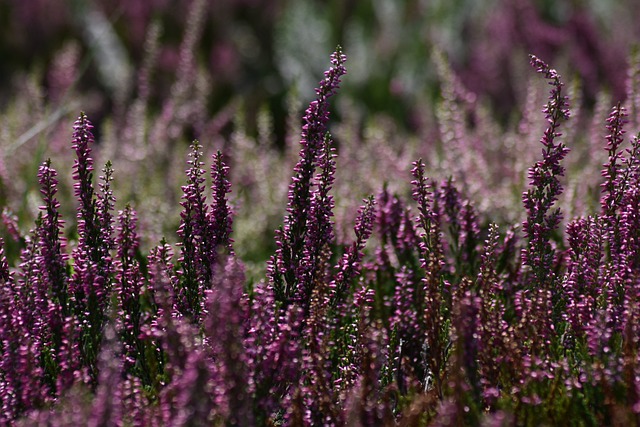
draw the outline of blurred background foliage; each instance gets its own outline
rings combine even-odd
[[[233,101],[241,100],[250,134],[256,134],[258,112],[265,107],[273,119],[276,143],[282,145],[285,139],[286,93],[296,87],[304,99],[309,99],[330,52],[340,43],[349,57],[349,74],[342,96],[349,98],[361,121],[384,113],[405,129],[414,131],[425,122],[423,106],[438,98],[439,88],[430,55],[435,45],[446,52],[456,73],[471,92],[486,96],[505,122],[517,101],[524,96],[517,84],[520,74],[527,68],[526,53],[534,53],[561,69],[570,61],[572,71],[579,73],[586,101],[592,104],[600,88],[607,88],[616,100],[624,95],[625,62],[632,40],[637,40],[640,30],[635,24],[638,12],[633,0],[578,0],[558,2],[551,0],[295,0],[219,0],[206,2],[202,10],[203,27],[193,48],[199,64],[207,70],[211,91],[207,102],[208,114],[214,115]],[[188,26],[189,1],[167,0],[132,1],[123,0],[3,0],[0,5],[0,106],[5,106],[19,89],[15,79],[31,73],[45,86],[44,96],[55,96],[56,75],[50,75],[62,56],[78,62],[77,88],[93,100],[85,109],[99,127],[101,118],[112,113],[114,104],[136,96],[135,78],[145,59],[145,40],[153,24],[159,28],[157,64],[150,77],[151,106],[159,106],[168,95],[180,61],[180,46]]]

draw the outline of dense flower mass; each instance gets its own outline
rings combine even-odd
[[[506,170],[505,175],[529,169],[519,206],[523,214],[515,227],[491,219],[473,196],[479,185],[466,181],[483,173],[465,156],[453,170],[464,170],[471,175],[439,178],[421,158],[403,171],[403,177],[365,198],[355,215],[338,214],[339,170],[344,151],[329,132],[329,100],[337,93],[347,60],[339,47],[304,116],[298,156],[293,162],[286,209],[265,269],[257,272],[239,255],[248,253],[234,241],[239,211],[261,207],[241,205],[232,192],[232,172],[239,162],[233,155],[216,151],[207,174],[203,146],[196,141],[190,147],[179,206],[175,248],[164,239],[147,253],[142,243],[147,224],[129,202],[119,212],[113,189],[118,175],[108,161],[95,187],[93,126],[83,112],[75,123],[71,145],[76,157],[72,173],[77,222],[68,229],[63,218],[59,177],[50,159],[41,164],[37,175],[42,201],[34,227],[26,236],[10,212],[2,212],[7,238],[0,238],[0,425],[123,425],[146,426],[237,425],[343,426],[484,425],[557,425],[569,421],[581,425],[637,425],[640,415],[640,135],[626,145],[627,109],[617,103],[602,127],[608,131],[599,148],[608,154],[595,189],[602,189],[594,209],[574,218],[560,212],[567,189],[570,153],[559,127],[571,118],[561,76],[535,55],[530,63],[551,85],[542,131],[540,159]],[[456,128],[456,151],[478,136],[465,127],[457,80],[450,75],[447,101],[442,106],[443,129]],[[479,111],[474,110],[480,132],[488,132]],[[258,161],[252,183],[265,179]],[[467,95],[464,108],[478,108]]]

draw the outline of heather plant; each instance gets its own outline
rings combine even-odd
[[[497,128],[483,105],[464,87],[443,54],[436,54],[443,87],[436,120],[441,144],[421,148],[414,140],[400,148],[382,148],[392,132],[380,125],[360,134],[346,125],[330,128],[331,105],[346,73],[346,57],[339,47],[303,116],[300,140],[278,154],[239,125],[228,142],[194,142],[169,153],[184,152],[188,164],[178,193],[165,189],[176,232],[166,239],[152,241],[143,215],[145,199],[120,200],[118,163],[107,162],[97,178],[93,166],[114,147],[96,145],[93,124],[81,112],[71,135],[73,200],[50,159],[40,163],[36,174],[41,199],[31,232],[23,233],[21,219],[3,210],[4,235],[0,240],[0,424],[14,425],[530,425],[572,423],[579,425],[638,424],[640,409],[640,366],[638,270],[640,266],[639,136],[624,140],[628,127],[637,125],[630,88],[630,123],[623,103],[615,104],[598,138],[576,125],[559,72],[534,55],[530,66],[551,86],[540,124],[533,113],[542,96],[534,80],[528,81],[530,95],[521,120],[512,128]],[[181,79],[161,111],[151,139],[160,145],[176,137],[202,98],[190,97],[195,89]],[[591,152],[598,143],[605,162],[593,193],[600,206],[585,203],[566,211],[569,183],[595,171],[578,171],[568,157]],[[251,218],[267,218],[272,234],[261,259],[245,260],[247,236],[264,232]],[[146,94],[142,89],[138,106],[125,113],[129,129],[141,142],[147,139]],[[184,39],[182,79],[199,74],[189,47],[201,30],[196,25]],[[148,144],[149,152],[169,173],[175,165],[170,154]],[[508,151],[516,139],[537,144],[539,150]],[[372,153],[360,153],[369,144],[391,158],[377,164]],[[365,186],[351,176],[366,170],[373,175]],[[205,2],[195,2],[191,13],[196,16]],[[241,168],[255,159],[254,174]],[[629,87],[638,79],[632,65]],[[352,203],[365,197],[358,210]]]

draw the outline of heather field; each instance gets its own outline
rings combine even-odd
[[[629,426],[640,425],[640,57],[637,0],[559,2],[548,0],[255,1],[5,0],[0,7],[0,426]]]

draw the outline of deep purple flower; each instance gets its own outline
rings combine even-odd
[[[623,167],[624,160],[623,151],[619,148],[624,141],[623,136],[625,132],[624,127],[627,122],[627,114],[626,109],[617,104],[612,110],[607,120],[607,129],[609,133],[606,138],[607,142],[607,150],[609,158],[602,172],[605,182],[601,185],[602,189],[601,206],[607,232],[606,236],[612,258],[619,256],[620,248],[620,244],[618,231],[619,223],[618,215],[623,196],[628,184],[628,170]]]
[[[97,197],[96,205],[97,209],[97,216],[101,232],[101,240],[102,244],[99,248],[102,256],[102,264],[104,267],[104,274],[107,275],[111,273],[111,250],[114,246],[114,235],[113,212],[115,208],[115,199],[111,185],[113,178],[113,170],[111,162],[107,161],[104,168],[102,169],[103,175],[99,176],[100,184],[99,182],[100,191]]]
[[[421,159],[414,163],[412,174],[414,179],[411,183],[413,187],[413,198],[418,204],[418,214],[417,222],[422,229],[420,248],[420,257],[421,267],[424,274],[421,285],[424,290],[424,311],[420,314],[423,318],[425,331],[426,373],[424,384],[433,382],[436,394],[441,397],[443,392],[442,373],[445,366],[447,347],[446,339],[443,333],[445,326],[445,318],[441,313],[451,304],[447,302],[451,296],[450,284],[442,277],[444,262],[444,256],[442,236],[440,229],[440,221],[441,215],[434,199],[432,190],[425,175],[425,166]]]
[[[137,215],[130,205],[126,205],[124,210],[119,213],[118,222],[118,234],[115,241],[117,255],[114,263],[115,277],[114,286],[118,299],[118,319],[116,325],[116,329],[121,338],[125,360],[124,368],[129,369],[137,363],[140,368],[144,365],[144,347],[140,341],[142,316],[141,301],[142,287],[144,283],[138,260],[136,259],[139,243],[136,229],[137,225]]]
[[[567,264],[567,278],[563,288],[567,299],[566,308],[566,316],[575,334],[580,336],[591,322],[596,314],[597,300],[604,290],[602,286],[601,265],[604,253],[603,249],[602,220],[594,217],[589,217],[576,220],[569,223],[566,231],[570,247]]]
[[[37,263],[42,266],[40,280],[38,285],[41,310],[40,314],[43,324],[41,333],[43,345],[43,353],[48,360],[43,363],[45,371],[44,378],[54,396],[64,390],[56,390],[59,382],[59,375],[63,366],[68,365],[68,361],[62,359],[64,342],[72,338],[65,333],[65,323],[72,314],[72,307],[70,306],[69,281],[67,266],[68,255],[65,251],[66,241],[62,234],[63,223],[58,210],[60,204],[56,198],[57,188],[57,172],[51,167],[51,163],[48,159],[41,166],[38,174],[44,205],[39,208],[44,212],[39,223],[39,250],[36,256]]]
[[[500,395],[499,387],[504,383],[504,376],[516,377],[510,373],[517,372],[519,367],[514,363],[516,358],[512,348],[518,339],[514,336],[513,329],[506,320],[507,305],[510,304],[510,293],[505,291],[505,277],[498,272],[499,264],[499,246],[500,234],[497,226],[493,223],[489,228],[489,236],[486,240],[479,273],[476,282],[477,290],[480,301],[477,330],[478,352],[478,360],[483,401],[488,405],[494,405]]]
[[[189,166],[187,173],[187,185],[182,187],[183,196],[180,228],[177,232],[181,238],[180,274],[176,296],[179,311],[192,317],[194,321],[199,321],[204,300],[204,292],[211,287],[213,271],[217,261],[219,252],[233,253],[231,234],[233,217],[227,198],[231,188],[228,178],[229,169],[226,165],[220,152],[213,155],[211,172],[212,180],[212,202],[210,211],[206,203],[205,183],[201,146],[195,141],[191,148]]]
[[[100,311],[104,310],[109,291],[110,258],[109,253],[112,244],[110,235],[111,219],[111,210],[113,206],[113,199],[109,184],[111,180],[112,171],[110,165],[106,166],[102,187],[105,192],[96,197],[93,186],[93,160],[91,156],[91,145],[95,142],[91,131],[93,127],[83,112],[74,125],[73,144],[72,148],[76,151],[77,157],[73,166],[74,190],[79,202],[78,211],[78,244],[73,253],[74,265],[74,274],[70,283],[70,290],[74,295],[78,310],[82,312],[87,309],[89,304],[97,304],[92,308]]]
[[[356,240],[346,251],[336,267],[336,271],[334,279],[331,283],[331,302],[333,305],[341,303],[350,290],[354,280],[359,274],[362,267],[361,265],[364,255],[363,251],[367,241],[371,235],[375,216],[375,199],[371,195],[359,209],[354,230],[356,235]]]
[[[4,273],[0,293],[0,400],[2,407],[0,422],[9,423],[25,411],[35,408],[49,400],[51,383],[44,380],[45,372],[40,363],[40,356],[44,349],[43,337],[46,326],[46,297],[43,293],[41,268],[38,263],[40,228],[36,227],[26,241],[26,246],[21,253],[21,264],[14,281],[8,270]],[[1,264],[6,265],[3,253]]]
[[[343,406],[344,410],[342,417],[346,425],[389,425],[393,418],[389,401],[386,397],[381,382],[383,366],[387,363],[388,354],[383,343],[387,340],[380,321],[373,320],[372,313],[375,292],[371,289],[363,286],[354,293],[353,312],[355,340],[349,344],[349,349],[344,359],[340,380],[344,398]]]
[[[314,180],[317,186],[311,197],[308,227],[303,250],[303,259],[298,270],[300,299],[303,303],[306,310],[310,303],[311,295],[317,283],[326,283],[329,271],[326,265],[331,256],[330,244],[334,241],[334,233],[332,220],[334,204],[333,197],[330,193],[334,182],[335,166],[335,152],[331,144],[331,138],[326,134],[318,163],[319,170]]]
[[[415,277],[414,273],[404,267],[396,275],[395,293],[393,297],[393,307],[394,311],[390,319],[390,325],[397,341],[397,364],[396,381],[400,392],[406,393],[412,384],[417,384],[420,388],[424,389],[427,376],[427,365],[425,349],[425,343],[426,327],[424,315],[425,309],[425,294],[424,283]]]
[[[271,259],[269,269],[269,277],[276,291],[277,298],[286,303],[291,302],[301,290],[299,289],[300,281],[299,272],[305,256],[304,249],[310,224],[317,219],[310,217],[313,194],[312,178],[321,156],[329,115],[329,99],[338,89],[340,82],[340,77],[346,73],[344,65],[346,58],[339,46],[331,57],[332,66],[325,74],[325,78],[316,89],[316,99],[311,102],[305,113],[300,146],[299,160],[294,169],[294,175],[289,187],[287,213],[282,230],[276,237],[278,248],[275,256]]]
[[[251,390],[248,386],[249,376],[244,340],[245,316],[247,312],[246,301],[243,296],[243,290],[245,282],[243,267],[238,259],[229,256],[225,264],[221,264],[219,270],[215,272],[214,285],[207,297],[206,306],[208,312],[204,324],[206,333],[212,353],[212,357],[216,362],[219,379],[218,392],[224,400],[224,408],[223,415],[231,425],[253,425],[252,401]]]
[[[94,143],[94,138],[91,131],[93,127],[84,113],[81,113],[74,125],[73,142],[72,149],[75,150],[77,157],[74,161],[73,171],[74,187],[74,191],[81,205],[78,219],[87,221],[93,220],[95,208],[95,202],[93,198],[94,193],[92,181],[93,163],[93,159],[91,156],[91,147]]]
[[[18,318],[14,300],[14,290],[15,286],[4,251],[4,241],[0,237],[0,346],[2,353],[0,360],[0,402],[2,402],[2,411],[0,411],[0,423],[10,423],[19,413],[19,398],[17,371],[16,367],[19,357],[17,349],[24,337],[20,337],[20,328],[16,327],[15,322]]]
[[[440,213],[435,205],[433,191],[425,174],[425,165],[421,159],[413,163],[412,174],[414,178],[411,183],[413,187],[412,196],[417,205],[419,215],[416,221],[423,230],[421,246],[421,252],[424,254],[429,254],[429,258],[434,262],[433,268],[439,270],[443,264],[443,245],[440,227]]]
[[[57,192],[57,171],[51,167],[51,161],[47,160],[40,166],[39,177],[44,204],[41,208],[44,213],[42,225],[41,242],[40,249],[42,258],[40,262],[43,268],[46,289],[50,289],[52,301],[60,311],[59,315],[65,316],[69,314],[67,287],[68,279],[66,268],[66,262],[69,256],[65,253],[66,241],[61,235],[64,222],[60,217],[59,210],[60,204],[55,196]],[[61,323],[50,320],[52,324],[61,327]]]
[[[209,245],[212,237],[207,214],[208,208],[204,191],[204,174],[201,147],[196,140],[191,147],[189,166],[187,173],[187,185],[183,187],[181,222],[178,233],[181,239],[180,247],[181,251],[180,263],[181,267],[180,283],[176,302],[181,313],[192,316],[195,321],[199,320],[204,289],[209,287],[211,276],[211,264],[209,264]]]
[[[448,179],[440,188],[443,214],[442,222],[447,225],[451,242],[450,247],[455,263],[453,266],[458,274],[472,273],[474,272],[476,253],[476,246],[478,242],[479,228],[477,221],[477,216],[470,202],[463,199],[463,198],[454,184],[452,179]]]
[[[231,238],[233,218],[231,209],[228,203],[227,197],[231,190],[231,185],[228,179],[229,172],[229,168],[225,163],[221,152],[219,150],[212,158],[212,165],[211,170],[213,199],[209,215],[209,219],[212,235],[208,250],[210,255],[208,261],[212,269],[216,260],[217,252],[224,249],[228,254],[233,255],[233,250],[232,245],[233,241]]]
[[[77,217],[78,221],[78,243],[72,254],[74,272],[69,282],[69,295],[74,313],[78,318],[81,328],[79,334],[82,364],[88,370],[89,380],[94,386],[97,382],[97,358],[101,341],[101,332],[105,319],[105,312],[111,290],[112,262],[110,254],[113,245],[111,212],[113,208],[114,199],[110,187],[113,172],[110,163],[105,166],[100,193],[96,196],[93,185],[93,160],[91,156],[91,146],[94,142],[91,124],[83,112],[74,124],[73,145],[77,157],[74,161],[73,173],[75,194],[79,202]]]
[[[557,72],[537,57],[530,55],[531,65],[548,80],[552,88],[548,102],[543,111],[549,124],[540,142],[543,146],[542,159],[529,169],[530,188],[523,195],[523,201],[527,214],[527,218],[523,223],[523,232],[528,241],[527,247],[522,252],[523,263],[531,268],[532,276],[532,286],[550,287],[555,281],[552,268],[555,252],[550,242],[552,232],[557,228],[562,218],[559,208],[551,210],[558,196],[562,193],[563,189],[559,178],[564,175],[564,168],[560,163],[569,151],[562,142],[556,142],[556,138],[561,135],[558,131],[560,124],[569,118],[568,102],[562,91],[563,85]]]
[[[376,251],[376,263],[380,269],[389,271],[392,267],[392,252],[396,243],[403,216],[403,205],[399,198],[389,193],[388,189],[385,187],[377,197],[379,206],[375,221],[375,231],[381,240],[381,245]]]

